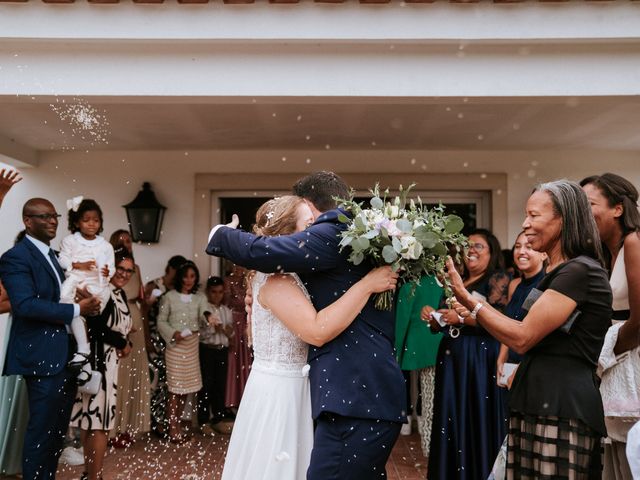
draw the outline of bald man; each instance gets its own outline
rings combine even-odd
[[[75,374],[66,368],[67,361],[76,349],[68,328],[73,318],[79,315],[90,316],[99,313],[99,302],[96,298],[88,296],[75,304],[60,304],[60,290],[65,275],[49,243],[56,235],[59,215],[52,204],[47,199],[35,198],[26,202],[23,208],[23,220],[26,236],[0,258],[0,277],[9,297],[13,317],[6,357],[4,375],[22,375],[26,382],[29,405],[29,420],[24,441],[23,458],[23,478],[27,480],[54,479],[76,391]]]

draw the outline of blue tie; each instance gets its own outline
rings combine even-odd
[[[62,284],[65,280],[65,277],[61,267],[60,266],[53,250],[49,248],[48,255],[54,267],[54,269],[59,277]]]

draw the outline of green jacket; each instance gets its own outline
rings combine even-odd
[[[432,333],[427,323],[421,320],[420,315],[421,310],[424,305],[430,305],[437,309],[442,296],[443,290],[436,282],[434,277],[422,277],[420,285],[416,287],[415,294],[411,295],[411,284],[404,284],[399,291],[396,307],[396,316],[395,343],[397,359],[402,370],[416,370],[435,365],[437,353],[442,334],[438,333]]]

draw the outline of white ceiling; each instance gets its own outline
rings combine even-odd
[[[395,150],[496,150],[589,149],[640,150],[640,97],[467,99],[335,99],[209,99],[94,99],[88,100],[68,99],[13,98],[0,99],[0,139],[41,151],[67,149],[158,150],[337,149],[355,150],[372,148]],[[78,106],[90,116],[101,115],[100,122],[83,131],[72,116],[64,116]]]

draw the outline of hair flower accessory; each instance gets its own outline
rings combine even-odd
[[[83,200],[83,196],[77,196],[67,200],[66,203],[67,209],[72,210],[75,212],[77,212],[80,205]]]
[[[272,210],[268,212],[267,212],[265,216],[266,216],[267,220],[267,224],[269,224],[275,214],[276,213]]]

